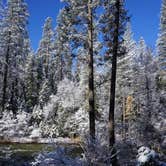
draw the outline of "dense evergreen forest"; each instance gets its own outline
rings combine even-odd
[[[50,157],[47,153],[43,158],[38,157],[33,165],[45,166],[64,165],[73,166],[86,165],[99,166],[120,165],[124,166],[141,165],[163,165],[166,160],[166,0],[162,0],[158,39],[156,39],[156,48],[152,50],[141,36],[139,42],[134,41],[130,19],[123,0],[63,0],[64,6],[59,12],[56,22],[56,27],[52,26],[52,18],[46,18],[43,28],[43,33],[36,53],[32,48],[28,32],[28,7],[25,0],[7,0],[7,2],[0,0],[0,140],[27,139],[36,140],[50,138],[64,138],[77,139],[83,147],[84,155],[76,159],[65,158],[65,155],[59,157],[59,161],[54,158],[59,153],[56,153]]]

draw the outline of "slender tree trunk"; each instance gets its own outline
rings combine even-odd
[[[7,50],[5,60],[4,72],[3,83],[2,94],[3,92],[2,99],[2,112],[4,112],[6,103],[6,95],[7,83],[8,79],[7,81],[8,71],[9,61],[9,57],[10,45],[9,47],[10,41],[10,37],[11,35],[9,31],[9,37],[8,35],[9,38]]]
[[[23,92],[21,97],[22,97],[25,103],[24,109],[27,111],[27,101],[26,88],[24,83],[22,81],[21,85]]]
[[[146,74],[145,78],[146,90],[146,115],[145,115],[147,119],[145,128],[144,137],[144,138],[147,144],[149,140],[149,133],[146,131],[149,131],[149,127],[151,126],[151,115],[152,117],[151,112],[152,108],[151,107],[150,92],[150,90],[148,77]]]
[[[115,143],[115,130],[114,132],[115,126],[114,118],[115,102],[115,98],[116,80],[116,76],[117,64],[117,60],[119,44],[119,31],[120,11],[120,0],[116,0],[115,6],[116,10],[115,17],[115,27],[113,39],[113,48],[112,63],[111,80],[110,97],[109,117],[109,146],[112,148]],[[117,165],[117,161],[116,156],[113,161],[112,165],[115,166]]]
[[[89,119],[90,127],[89,125],[90,129],[90,135],[92,139],[95,139],[95,110],[94,93],[94,73],[93,62],[94,64],[93,55],[93,17],[91,3],[92,5],[92,0],[89,0],[88,5],[88,22],[89,20],[88,25],[88,48],[89,60],[88,64],[89,70]]]
[[[18,78],[16,78],[14,84],[15,85],[14,90],[14,104],[13,102],[14,106],[13,108],[15,108],[15,110],[13,110],[13,114],[15,114],[16,116],[18,109],[18,104],[19,106],[18,100],[20,100],[19,88],[18,90],[19,86],[18,88],[19,84]]]
[[[145,77],[146,83],[146,100],[147,100],[146,104],[148,115],[148,119],[149,117],[148,122],[152,121],[151,120],[151,113],[150,104],[148,103],[152,102],[150,100],[150,93],[149,82],[147,74]]]
[[[64,63],[63,62],[63,58],[61,54],[60,57],[60,81],[64,80],[63,79],[63,67]]]
[[[123,96],[123,102],[122,111],[123,109],[122,118],[122,139],[125,140],[126,138],[126,128],[125,117],[126,103],[126,98],[127,97]]]

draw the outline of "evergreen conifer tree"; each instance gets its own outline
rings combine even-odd
[[[6,108],[12,110],[15,115],[16,112],[19,108],[22,102],[22,81],[21,79],[23,71],[22,70],[25,63],[25,51],[23,51],[24,45],[25,40],[28,38],[27,34],[27,23],[28,15],[27,6],[24,0],[8,0],[7,3],[7,9],[3,20],[2,41],[0,41],[4,44],[2,46],[3,52],[1,52],[4,60],[4,63],[2,67],[3,71],[2,95],[2,97],[1,104],[3,112]]]
[[[96,40],[96,36],[95,32],[96,26],[96,9],[99,5],[99,1],[97,0],[74,1],[72,1],[74,0],[64,0],[66,3],[66,9],[69,10],[72,17],[71,21],[72,25],[71,32],[73,33],[69,36],[72,40],[73,47],[76,48],[74,53],[78,52],[78,48],[82,48],[85,50],[84,57],[79,57],[76,55],[77,56],[77,60],[84,60],[88,65],[87,64],[88,74],[88,91],[89,95],[88,96],[89,106],[89,110],[90,134],[91,138],[95,138],[95,107],[94,86],[94,58],[95,54],[94,49],[94,43]]]
[[[25,82],[25,98],[26,110],[29,112],[31,112],[33,109],[36,104],[37,106],[38,100],[38,95],[37,78],[37,69],[36,60],[33,53],[31,53],[27,58],[25,70],[24,80]]]
[[[161,11],[160,24],[160,31],[157,43],[158,56],[159,60],[159,64],[160,70],[166,70],[166,43],[165,45],[166,41],[166,0],[163,0],[162,3]]]
[[[125,32],[123,36],[124,43],[123,44],[125,48],[125,54],[119,57],[117,63],[117,85],[116,90],[117,88],[116,101],[116,114],[118,117],[118,119],[121,119],[121,122],[117,122],[120,123],[122,122],[122,136],[124,139],[126,135],[129,131],[123,129],[127,128],[128,124],[134,113],[134,112],[133,108],[131,108],[129,113],[127,110],[127,104],[126,106],[127,100],[130,98],[132,100],[130,104],[132,104],[129,106],[133,107],[133,98],[134,100],[133,91],[133,83],[134,75],[133,71],[134,59],[136,56],[137,49],[136,44],[136,43],[133,39],[133,33],[131,29],[131,25],[128,21]],[[121,114],[121,118],[120,116]]]
[[[43,76],[44,78],[42,79],[49,79],[49,75],[50,61],[52,56],[53,44],[52,46],[53,38],[52,21],[52,19],[51,18],[47,18],[44,25],[43,29],[43,33],[42,38],[40,42],[40,43],[37,55],[41,60],[43,68],[42,71],[43,69]]]

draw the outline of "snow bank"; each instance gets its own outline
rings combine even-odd
[[[138,166],[146,166],[147,164],[153,166],[162,166],[166,165],[166,163],[164,163],[160,161],[159,160],[159,156],[155,151],[150,149],[150,148],[143,146],[139,148],[138,151],[137,160]]]

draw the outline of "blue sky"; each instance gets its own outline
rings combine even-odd
[[[143,36],[146,42],[150,47],[154,48],[156,42],[159,26],[160,9],[161,5],[161,0],[126,0],[126,7],[128,10],[131,17],[132,28],[134,33],[134,39],[138,41],[141,36]],[[27,0],[30,15],[29,22],[29,32],[32,44],[32,47],[36,50],[40,41],[42,33],[42,27],[44,23],[44,20],[48,17],[52,17],[53,19],[53,24],[55,28],[56,22],[56,18],[58,14],[59,10],[63,6],[60,0]]]

